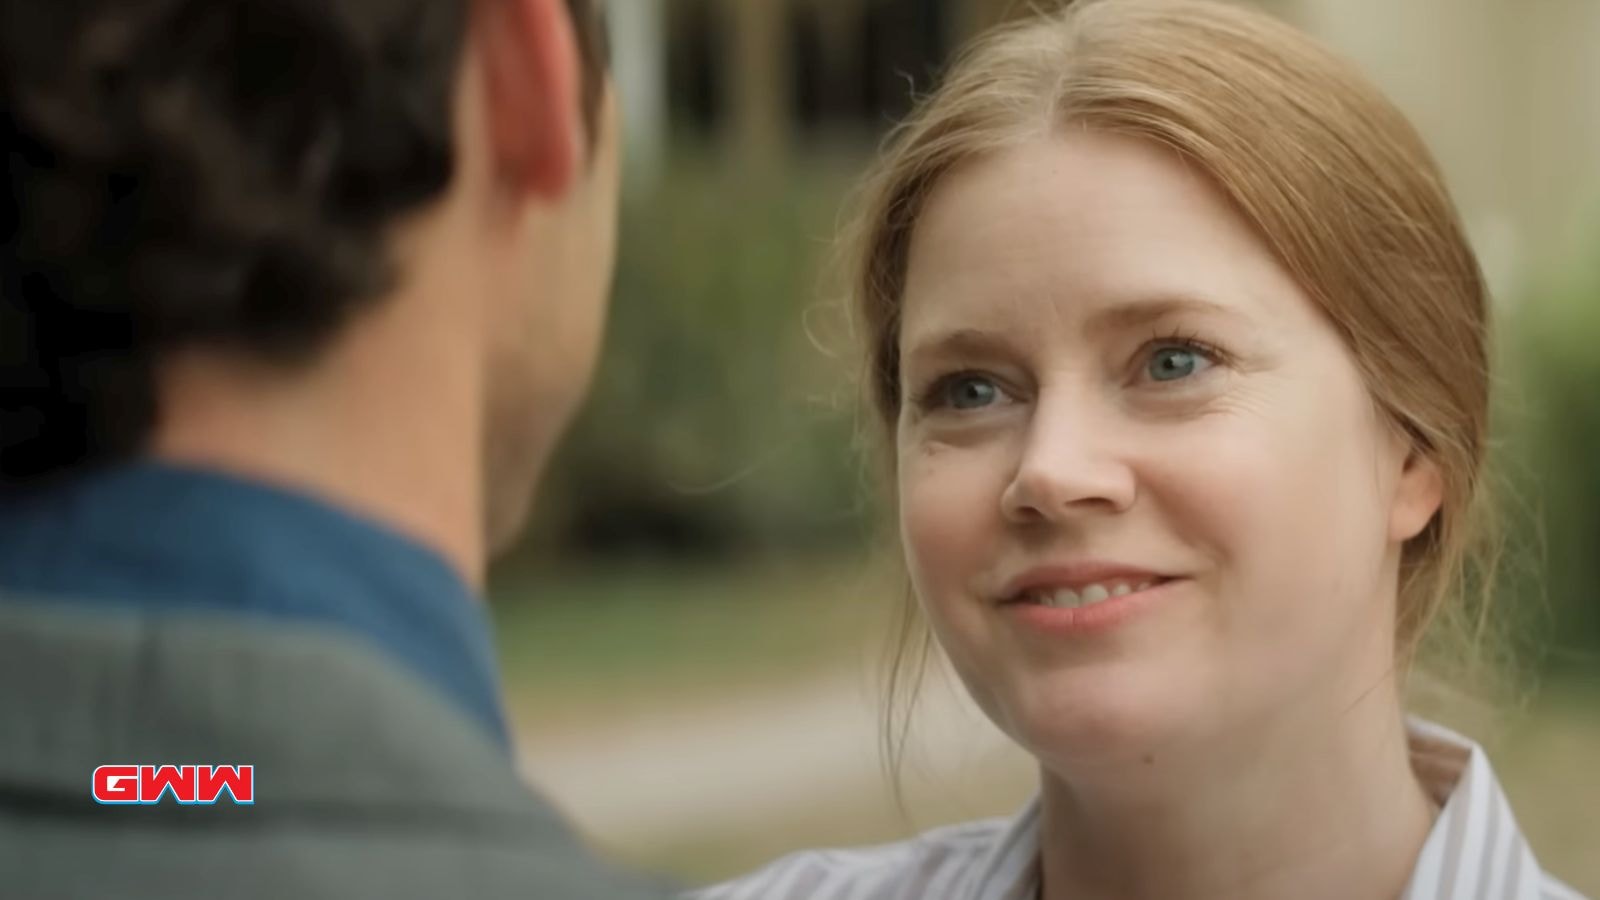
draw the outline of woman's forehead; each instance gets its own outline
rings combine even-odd
[[[932,335],[973,328],[998,329],[1035,327],[1044,316],[1072,320],[1091,330],[1183,314],[1241,319],[1307,318],[1309,302],[1261,239],[1221,192],[1173,153],[1135,138],[1089,132],[1041,139],[978,159],[950,173],[930,198],[914,232],[907,270],[902,326],[907,345]]]

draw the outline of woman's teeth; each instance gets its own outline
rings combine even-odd
[[[1147,590],[1156,584],[1156,580],[1152,579],[1131,585],[1127,583],[1095,584],[1088,585],[1077,591],[1063,588],[1052,591],[1041,591],[1030,595],[1031,602],[1058,608],[1073,608],[1091,605],[1105,601],[1109,599]]]

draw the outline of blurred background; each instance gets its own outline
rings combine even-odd
[[[879,764],[880,675],[893,613],[905,590],[879,499],[871,430],[857,407],[856,360],[833,258],[851,190],[885,132],[964,41],[1023,6],[994,0],[616,0],[610,4],[617,75],[626,106],[629,173],[613,324],[593,399],[547,483],[536,528],[493,578],[503,665],[526,768],[605,851],[697,883],[735,874],[793,849],[896,839],[947,820],[1010,813],[1028,793],[1033,774],[934,667],[916,716],[899,802]],[[1260,0],[1356,60],[1421,127],[1449,176],[1499,303],[1497,446],[1512,559],[1498,597],[1514,659],[1497,688],[1460,691],[1431,711],[1482,738],[1545,865],[1584,892],[1600,895],[1600,602],[1600,147],[1600,2],[1585,0]]]

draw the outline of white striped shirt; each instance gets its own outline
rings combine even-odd
[[[790,855],[745,877],[693,893],[689,900],[1035,900],[1039,895],[1039,802],[1037,798],[1014,818],[972,822],[933,830],[914,839],[889,845],[847,850],[813,850]],[[1409,723],[1409,742],[1414,770],[1441,810],[1420,853],[1403,900],[1585,900],[1580,895],[1541,869],[1521,832],[1483,751],[1473,742],[1442,727],[1413,718]]]

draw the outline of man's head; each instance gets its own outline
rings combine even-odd
[[[596,354],[613,253],[618,135],[596,0],[0,0],[0,181],[0,492],[148,451],[193,418],[190,399],[231,378],[295,385],[323,377],[330,397],[370,375],[369,395],[382,396],[384,373],[403,372],[394,354],[409,347],[410,366],[464,390],[438,394],[480,409],[441,411],[439,421],[471,424],[492,540],[514,532],[540,466],[581,395]],[[214,424],[190,429],[242,445]],[[415,392],[422,379],[405,376],[392,389]],[[420,441],[435,422],[413,422]]]

